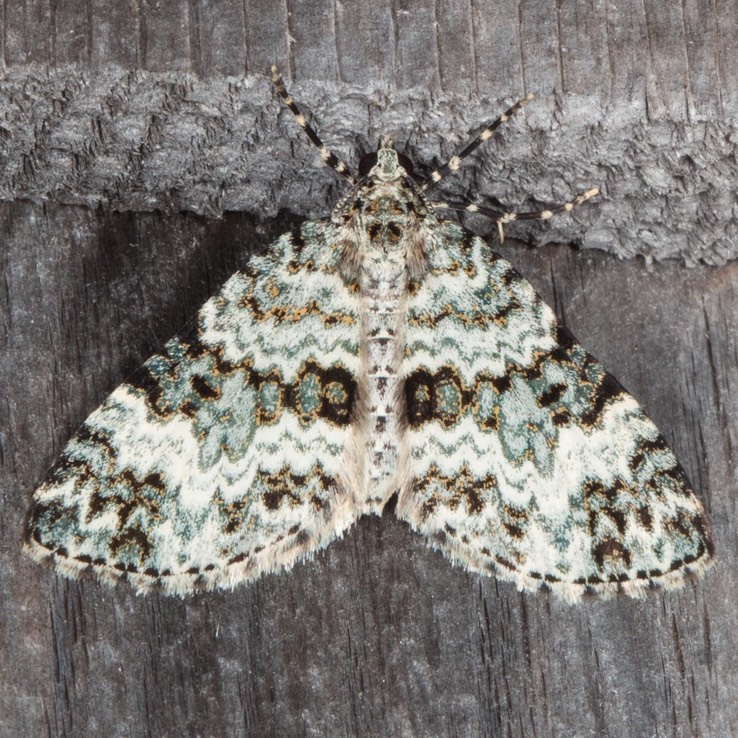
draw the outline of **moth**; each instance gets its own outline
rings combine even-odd
[[[74,577],[88,569],[107,582],[126,577],[139,592],[155,586],[180,596],[199,589],[227,588],[291,566],[344,534],[362,514],[378,514],[394,498],[396,514],[455,564],[514,582],[520,590],[548,589],[570,602],[587,593],[641,595],[652,586],[679,587],[689,573],[702,573],[712,556],[712,542],[703,510],[667,443],[630,394],[587,353],[524,279],[481,239],[455,222],[439,218],[438,209],[464,209],[486,213],[502,227],[516,219],[546,218],[569,210],[598,193],[594,188],[557,208],[537,213],[510,213],[481,206],[432,201],[425,192],[448,175],[532,96],[521,99],[423,183],[388,135],[360,164],[358,178],[325,146],[289,96],[275,66],[272,71],[277,90],[328,166],[347,179],[350,189],[327,218],[307,221],[246,264],[201,308],[192,330],[172,339],[86,420],[34,496],[26,547],[35,560],[51,559],[60,573]]]

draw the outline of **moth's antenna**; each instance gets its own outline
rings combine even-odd
[[[323,142],[307,121],[288,93],[281,77],[277,66],[273,65],[271,69],[273,82],[284,103],[293,114],[299,126],[304,130],[312,144],[318,148],[322,159],[328,166],[348,180],[352,185],[356,184],[356,180],[347,165],[334,154]]]
[[[458,170],[463,160],[479,147],[484,142],[489,139],[497,128],[504,123],[535,96],[529,92],[526,96],[517,102],[487,126],[469,144],[440,167],[432,172],[429,179],[420,188],[424,190],[439,182],[450,174]]]
[[[500,240],[500,244],[504,243],[504,225],[517,220],[546,220],[557,214],[570,211],[575,207],[595,196],[600,192],[599,188],[594,187],[580,194],[570,201],[546,210],[531,212],[507,212],[472,203],[465,203],[446,201],[432,203],[432,207],[436,209],[478,213],[491,218],[497,223]]]

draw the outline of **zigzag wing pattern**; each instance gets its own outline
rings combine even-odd
[[[359,513],[351,491],[352,458],[356,458],[351,421],[357,396],[359,302],[355,290],[345,284],[337,272],[341,254],[329,221],[312,221],[275,241],[266,256],[253,259],[200,309],[193,332],[170,340],[162,353],[151,357],[129,382],[120,386],[86,421],[34,497],[28,546],[35,559],[52,557],[60,570],[72,576],[87,568],[108,579],[125,575],[140,591],[158,583],[167,591],[182,593],[197,587],[226,587],[287,565],[342,534]]]
[[[428,251],[429,273],[410,286],[403,366],[410,479],[400,497],[396,512],[456,563],[516,582],[519,588],[533,590],[545,584],[570,601],[591,590],[605,596],[621,590],[636,597],[651,585],[679,586],[688,571],[700,572],[710,559],[711,543],[702,508],[666,441],[629,393],[559,324],[553,312],[505,260],[492,252],[482,240],[451,222],[440,226]]]

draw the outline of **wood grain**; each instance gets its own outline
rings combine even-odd
[[[700,736],[738,736],[738,541],[735,534],[738,443],[738,277],[734,187],[738,64],[734,51],[738,12],[734,3],[504,1],[494,5],[460,2],[305,2],[33,2],[5,4],[0,46],[5,71],[0,90],[0,419],[0,736],[250,737],[255,736]],[[31,492],[77,426],[114,387],[184,324],[233,271],[304,216],[324,215],[343,190],[315,158],[260,76],[276,58],[332,146],[353,163],[383,130],[400,131],[413,160],[429,165],[523,88],[538,91],[537,103],[454,183],[454,193],[479,192],[519,205],[527,192],[546,203],[585,185],[604,183],[607,197],[576,214],[521,233],[534,243],[551,239],[670,261],[648,268],[643,258],[620,260],[600,251],[550,246],[533,250],[506,240],[505,252],[583,342],[639,399],[675,449],[713,519],[718,562],[703,581],[676,593],[571,606],[456,569],[390,514],[365,520],[311,561],[233,591],[189,598],[137,597],[127,588],[63,580],[21,556],[21,543]],[[468,224],[493,237],[491,224],[475,219]],[[683,261],[725,265],[684,269]]]

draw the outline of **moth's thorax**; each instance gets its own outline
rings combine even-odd
[[[362,224],[373,237],[380,228],[394,223],[396,241],[399,236],[397,229],[405,226],[416,219],[425,215],[425,206],[417,192],[400,181],[390,182],[372,182],[358,190],[353,209],[353,214]]]

